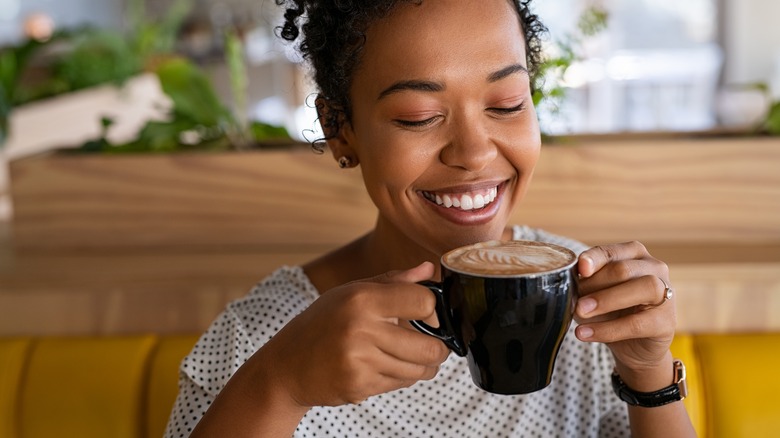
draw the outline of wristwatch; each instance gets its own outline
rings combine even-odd
[[[632,406],[649,407],[656,407],[682,400],[688,395],[687,387],[685,366],[681,360],[675,359],[673,364],[674,376],[673,383],[669,386],[653,392],[639,392],[632,389],[627,386],[615,371],[612,375],[612,385],[615,392],[620,399]]]

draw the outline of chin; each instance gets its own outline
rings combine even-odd
[[[456,248],[480,242],[495,240],[502,240],[506,225],[497,226],[484,226],[464,228],[451,235],[439,240],[437,251],[440,255]]]

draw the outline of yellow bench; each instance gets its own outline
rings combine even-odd
[[[192,335],[174,336],[145,335],[120,337],[53,337],[0,339],[0,437],[14,438],[68,436],[84,438],[95,437],[161,437],[177,391],[178,365],[198,338]],[[687,363],[690,394],[685,402],[700,437],[774,437],[780,429],[780,379],[776,376],[780,365],[780,333],[751,334],[677,335],[672,352]]]
[[[167,336],[144,335],[121,337],[67,337],[11,338],[0,339],[0,438],[43,437],[105,437],[120,438],[161,437],[177,392],[178,364],[197,341],[197,335]]]

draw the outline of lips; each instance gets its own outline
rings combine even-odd
[[[466,211],[482,209],[496,200],[498,193],[498,185],[476,190],[460,192],[439,192],[421,191],[423,197],[430,201],[435,203],[440,206],[448,209],[451,208]]]

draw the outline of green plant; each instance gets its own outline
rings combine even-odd
[[[607,27],[609,16],[607,10],[599,6],[589,6],[583,11],[578,20],[576,31],[565,35],[553,43],[551,49],[552,55],[547,56],[539,66],[532,80],[534,92],[533,97],[534,104],[538,106],[542,101],[554,108],[558,107],[567,92],[563,82],[563,77],[572,64],[582,59],[583,41],[588,38],[597,35]]]
[[[172,52],[177,32],[191,7],[192,0],[176,0],[161,20],[151,20],[147,18],[143,9],[144,0],[133,0],[128,4],[130,24],[126,32],[83,27],[58,31],[48,41],[27,40],[18,45],[0,49],[0,147],[8,134],[8,121],[14,107],[37,100],[106,83],[120,84],[155,63],[158,57],[163,57]]]
[[[231,111],[221,104],[209,80],[198,66],[174,54],[177,33],[192,5],[192,0],[176,0],[159,21],[147,18],[144,0],[131,0],[128,4],[128,29],[125,33],[84,27],[58,32],[47,42],[29,41],[0,51],[0,147],[7,135],[8,121],[14,107],[36,100],[105,83],[120,85],[129,78],[144,71],[156,72],[164,92],[171,99],[172,105],[166,121],[149,121],[135,139],[124,144],[112,144],[106,139],[114,121],[106,117],[101,120],[102,132],[99,138],[86,142],[79,150],[83,152],[166,152],[197,149],[217,150],[249,148],[261,142],[280,140],[289,142],[289,135],[284,128],[247,120],[245,112],[247,82],[242,43],[235,34],[227,35],[225,46],[226,60],[230,73],[235,111]]]
[[[771,107],[765,120],[763,124],[763,130],[767,132],[768,134],[776,136],[780,136],[780,101],[776,101]]]
[[[141,130],[136,139],[124,144],[113,144],[106,139],[112,121],[104,118],[101,138],[86,143],[80,148],[80,152],[126,153],[131,152],[167,152],[197,150],[216,150],[245,149],[276,141],[289,142],[290,137],[285,128],[248,120],[242,110],[246,105],[245,99],[247,84],[246,69],[241,41],[235,34],[228,34],[226,41],[226,60],[230,73],[233,96],[237,110],[231,111],[221,104],[207,76],[194,64],[183,58],[171,58],[160,63],[156,70],[163,92],[171,99],[172,105],[166,121],[149,121]]]

